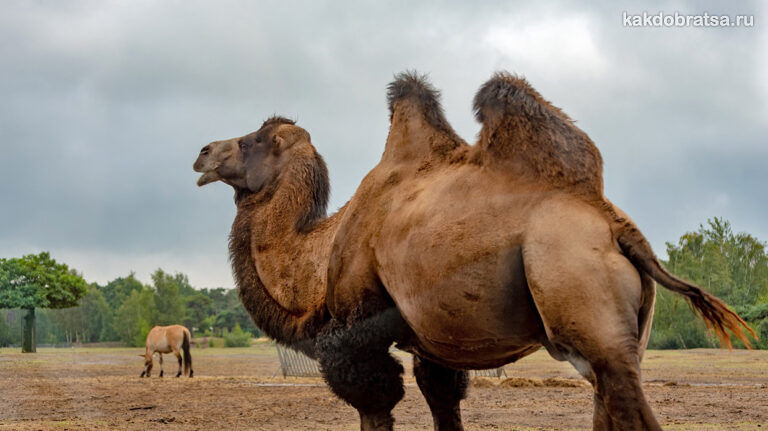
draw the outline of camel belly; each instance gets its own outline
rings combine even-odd
[[[439,276],[425,280],[421,277],[411,277],[397,273],[394,278],[384,277],[384,283],[405,320],[414,331],[419,341],[419,348],[454,365],[495,366],[499,363],[505,363],[533,346],[537,346],[544,334],[542,325],[525,282],[518,248],[514,248],[492,256],[484,256],[481,260],[469,261],[454,267],[442,267]],[[435,269],[417,260],[399,263],[404,273],[422,274]]]
[[[425,217],[426,222],[399,241],[395,233],[381,236],[392,241],[381,249],[388,252],[377,254],[380,278],[406,321],[417,336],[421,353],[456,367],[477,368],[497,366],[528,354],[537,349],[544,336],[543,326],[529,291],[524,273],[519,235],[512,232],[500,233],[492,230],[476,231],[468,220],[458,216],[450,221],[434,217]]]

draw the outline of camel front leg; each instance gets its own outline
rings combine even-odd
[[[164,373],[163,368],[163,358],[162,353],[158,353],[159,357],[159,361],[160,369],[159,377],[163,377]]]
[[[400,362],[389,353],[389,349],[394,339],[387,329],[391,325],[388,319],[393,318],[386,312],[373,317],[347,325],[334,320],[318,339],[316,349],[323,376],[334,393],[359,411],[362,431],[392,431],[394,420],[391,411],[404,395],[402,374],[404,370]]]
[[[455,370],[443,367],[426,359],[414,355],[413,360],[413,370],[417,383],[429,406],[433,417],[435,431],[463,431],[463,426],[461,420],[460,401],[466,397],[468,382],[468,372],[461,370]]]

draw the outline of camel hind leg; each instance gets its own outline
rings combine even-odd
[[[643,394],[640,377],[640,360],[647,341],[647,333],[652,305],[648,305],[647,286],[634,266],[615,249],[606,225],[587,212],[569,211],[574,217],[566,223],[556,217],[564,212],[549,208],[528,231],[523,253],[526,276],[531,293],[545,328],[549,350],[568,360],[594,386],[594,430],[661,430]]]
[[[638,359],[641,361],[649,340],[653,317],[655,301],[655,282],[647,273],[640,273],[642,290],[642,304],[639,311],[638,322],[638,326],[640,338],[638,345]],[[604,397],[595,391],[594,398],[594,414],[593,429],[597,431],[619,431],[619,429],[615,428],[606,407]]]
[[[465,398],[468,384],[468,372],[461,370],[455,370],[443,367],[426,359],[414,355],[413,360],[413,372],[418,385],[428,404],[433,417],[435,431],[463,431],[460,408],[460,401]]]

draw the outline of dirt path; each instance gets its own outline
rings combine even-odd
[[[161,429],[296,430],[358,430],[357,413],[333,396],[320,379],[273,377],[278,368],[276,354],[270,345],[244,349],[193,349],[196,377],[192,379],[170,377],[139,379],[141,359],[136,356],[138,349],[42,349],[35,355],[20,355],[16,350],[0,349],[0,430]],[[697,350],[681,352],[648,352],[643,368],[646,393],[658,418],[670,430],[755,430],[768,428],[768,352]],[[591,429],[591,389],[582,383],[568,364],[555,362],[540,352],[506,368],[509,379],[475,379],[469,396],[462,406],[467,429],[517,430],[558,430]],[[406,380],[406,396],[394,411],[397,430],[432,430],[432,425],[426,404],[410,376]]]

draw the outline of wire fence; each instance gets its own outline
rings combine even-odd
[[[278,371],[283,377],[320,377],[321,375],[318,362],[295,350],[279,345],[276,345],[280,368]],[[498,368],[481,370],[470,370],[470,377],[485,377],[496,378],[507,377],[506,373],[502,367]]]
[[[321,375],[318,362],[297,351],[282,346],[278,344],[276,347],[280,364],[280,372],[284,378],[290,376],[297,377],[320,377]]]

